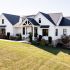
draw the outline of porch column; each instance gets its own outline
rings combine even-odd
[[[33,41],[34,39],[34,25],[33,27]]]
[[[26,26],[25,28],[25,39],[26,37]]]

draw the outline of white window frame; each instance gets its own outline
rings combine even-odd
[[[67,29],[63,29],[63,35],[67,35]]]

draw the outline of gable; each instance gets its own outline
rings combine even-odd
[[[55,25],[51,22],[39,12],[35,17],[34,19],[37,21],[37,24],[38,22],[40,26],[41,25],[46,25],[53,26]],[[41,18],[41,23],[40,23],[39,22],[39,18]]]
[[[32,18],[27,18],[29,22],[30,21],[33,25],[40,25]]]
[[[62,13],[51,13],[47,14],[42,12],[40,12],[45,18],[46,16],[46,20],[47,19],[55,25],[59,25],[60,22],[62,18]]]
[[[39,24],[32,18],[26,18],[23,22],[19,24],[19,26],[23,26],[28,25],[26,26],[30,25],[39,26]]]
[[[20,16],[8,14],[3,13],[3,14],[12,25],[13,25],[19,22]]]

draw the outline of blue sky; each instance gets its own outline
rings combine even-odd
[[[3,13],[7,13],[19,15],[29,15],[38,13],[39,11],[47,13],[54,13],[61,12],[65,15],[63,16],[70,16],[70,7],[69,9],[70,5],[70,0],[0,0],[0,14]]]

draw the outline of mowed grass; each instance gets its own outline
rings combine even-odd
[[[51,48],[53,49],[49,48],[49,50],[47,47],[47,50],[44,50],[29,44],[16,42],[10,42],[2,40],[0,40],[0,70],[70,70],[70,54],[67,52],[70,52],[70,50],[64,50],[64,49],[59,51],[57,54],[52,53],[55,52],[56,52],[60,49],[56,48],[58,49]]]

